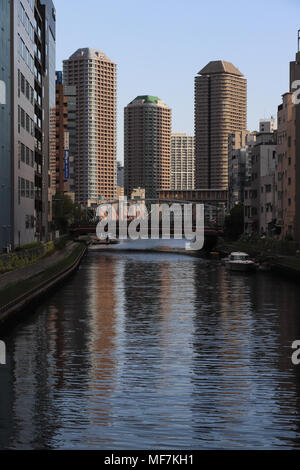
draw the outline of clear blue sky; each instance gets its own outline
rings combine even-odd
[[[288,90],[289,70],[289,61],[294,59],[297,47],[297,32],[300,27],[300,0],[150,0],[54,0],[57,13],[57,69],[62,69],[62,61],[80,47],[91,47],[103,51],[112,60],[118,64],[118,160],[123,161],[123,108],[138,95],[147,94],[158,96],[173,109],[173,131],[194,134],[194,76],[211,60],[225,59],[238,67],[248,80],[248,130],[256,130],[258,119],[272,115],[276,116],[277,107],[281,100],[281,95]]]

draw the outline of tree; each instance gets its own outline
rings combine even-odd
[[[68,229],[71,224],[75,222],[78,223],[83,219],[83,213],[81,207],[77,204],[73,202],[69,196],[62,193],[56,193],[56,194],[53,200],[53,222],[56,230],[61,230],[64,234]]]
[[[236,240],[243,234],[244,230],[244,207],[241,203],[237,205],[231,210],[230,215],[225,218],[225,236],[230,239],[232,240]]]

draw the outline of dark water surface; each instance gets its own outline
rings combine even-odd
[[[300,448],[300,366],[291,365],[292,342],[300,337],[300,291],[298,285],[267,274],[240,275],[228,273],[225,268],[216,262],[168,254],[114,253],[88,253],[77,273],[62,288],[45,300],[27,322],[21,324],[5,338],[8,351],[8,365],[0,367],[0,448],[118,449],[223,449]]]

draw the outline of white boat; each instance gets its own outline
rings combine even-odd
[[[254,261],[252,261],[247,253],[239,252],[234,252],[230,254],[230,256],[225,260],[225,264],[228,269],[232,271],[250,271],[255,269],[256,265]]]
[[[102,238],[100,239],[96,237],[92,237],[91,242],[90,248],[96,249],[99,245],[107,245],[118,244],[120,243],[119,240],[112,238],[108,235],[106,238]]]

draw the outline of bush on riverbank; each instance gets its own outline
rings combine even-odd
[[[0,256],[0,274],[1,274],[19,269],[39,261],[45,257],[50,255],[54,253],[55,249],[54,241],[53,243],[52,241],[44,244],[39,243],[37,244],[31,244],[10,254]]]
[[[54,245],[56,250],[60,250],[64,248],[70,239],[69,235],[65,235],[54,241]]]
[[[234,251],[242,251],[247,252],[250,256],[255,257],[261,259],[265,259],[276,256],[291,256],[296,257],[297,252],[300,248],[300,243],[293,241],[281,240],[277,240],[270,238],[266,238],[262,239],[258,237],[254,238],[254,237],[251,238],[243,236],[238,241],[232,242],[228,242],[224,241],[220,242],[219,247],[222,250],[227,252]]]
[[[278,240],[271,238],[265,237],[267,238],[261,238],[257,237],[255,238],[251,238],[241,237],[238,243],[246,244],[259,251],[265,252],[273,254],[288,256],[296,255],[297,251],[300,249],[300,245],[297,241],[283,240]]]
[[[31,243],[20,247],[16,247],[15,250],[15,252],[25,251],[31,249],[36,248],[41,246],[43,244],[40,242],[33,242]]]

